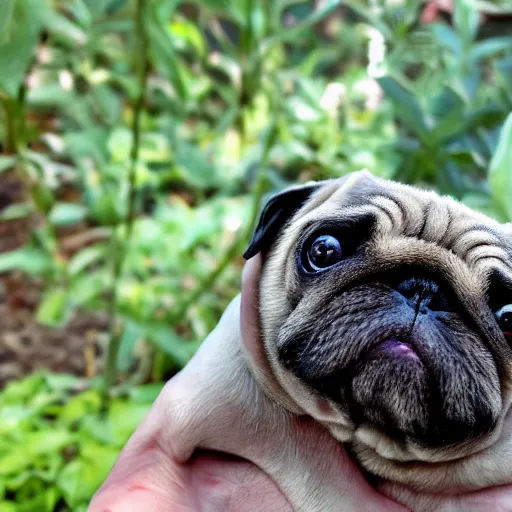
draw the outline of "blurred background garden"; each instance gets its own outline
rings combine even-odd
[[[512,220],[512,30],[512,1],[444,0],[196,0],[0,0],[0,32],[0,512],[84,511],[123,445],[144,416],[164,383],[188,361],[239,288],[244,249],[262,203],[268,195],[294,183],[336,177],[365,167],[376,175],[439,190],[502,221]]]

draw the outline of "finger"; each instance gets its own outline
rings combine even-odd
[[[177,469],[172,463],[172,459],[168,455],[166,447],[161,444],[161,428],[165,425],[163,413],[163,397],[164,392],[160,395],[147,416],[123,449],[105,482],[95,495],[89,507],[89,512],[125,512],[138,510],[159,511],[168,510],[172,499],[172,482],[179,483]]]
[[[204,509],[221,512],[256,512],[263,509],[269,512],[292,512],[289,504],[278,488],[266,474],[248,461],[224,454],[204,452],[196,453],[188,463],[181,464],[173,457],[172,444],[167,432],[168,408],[173,398],[175,383],[173,379],[165,387],[148,415],[124,448],[106,481],[94,497],[89,507],[89,512],[110,512],[153,511],[191,512]]]
[[[263,510],[267,512],[292,512],[292,508],[282,493],[270,478],[256,466],[248,461],[231,455],[208,452],[199,452],[188,464],[188,489],[192,489],[202,506],[207,503],[209,511],[230,512],[259,512]]]

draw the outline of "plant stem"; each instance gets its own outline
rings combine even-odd
[[[117,374],[117,359],[122,333],[122,329],[118,322],[119,295],[118,290],[119,283],[122,273],[124,260],[128,250],[136,214],[136,174],[139,157],[141,138],[141,122],[146,94],[148,74],[148,42],[145,24],[146,0],[137,0],[135,15],[136,33],[140,58],[138,62],[138,83],[139,89],[134,108],[134,115],[132,127],[132,136],[133,140],[130,157],[130,165],[128,177],[128,209],[124,225],[126,229],[123,240],[118,239],[117,235],[113,233],[112,246],[114,258],[113,273],[113,291],[109,307],[110,329],[110,339],[108,347],[103,396],[103,410],[107,409],[109,398],[109,392],[115,382]]]
[[[5,137],[5,145],[4,150],[5,154],[12,154],[16,153],[16,121],[15,116],[16,112],[14,104],[11,99],[7,99],[2,102],[4,107],[5,113],[5,121],[6,119],[5,128],[6,132]]]

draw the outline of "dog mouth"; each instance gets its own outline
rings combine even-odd
[[[394,337],[380,343],[370,351],[368,358],[377,357],[383,357],[421,363],[420,357],[414,346],[407,342],[405,342],[398,338]]]
[[[368,286],[350,290],[333,299],[322,312],[322,322],[304,325],[301,318],[288,317],[289,322],[282,331],[278,346],[281,363],[317,395],[328,399],[357,428],[365,425],[383,433],[399,444],[413,442],[427,449],[438,449],[450,446],[462,446],[493,431],[501,410],[500,379],[491,354],[481,336],[455,311],[451,312],[415,309],[392,290]]]

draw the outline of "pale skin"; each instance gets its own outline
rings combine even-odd
[[[180,375],[168,382],[145,419],[127,443],[107,479],[90,504],[88,512],[162,512],[166,511],[179,512],[205,511],[212,512],[288,512],[293,510],[284,494],[269,476],[255,464],[232,455],[198,450],[187,462],[179,462],[175,456],[177,450],[169,433],[167,412],[172,404]],[[346,496],[346,502],[340,502],[340,511],[357,510],[377,510],[385,512],[403,512],[407,509],[389,499],[369,485],[355,462],[349,458],[338,442],[326,435],[325,429],[308,418],[302,417],[297,419],[298,431],[304,435],[304,444],[311,444],[311,438],[317,436],[324,443],[332,443],[332,454],[339,459],[334,480],[339,487],[339,496]],[[260,341],[257,309],[258,287],[262,259],[257,256],[247,262],[243,276],[241,312],[241,330],[246,352],[260,368],[268,366]],[[473,512],[506,511],[512,510],[512,485],[455,496],[448,496],[436,510]],[[190,365],[199,364],[192,359]]]

